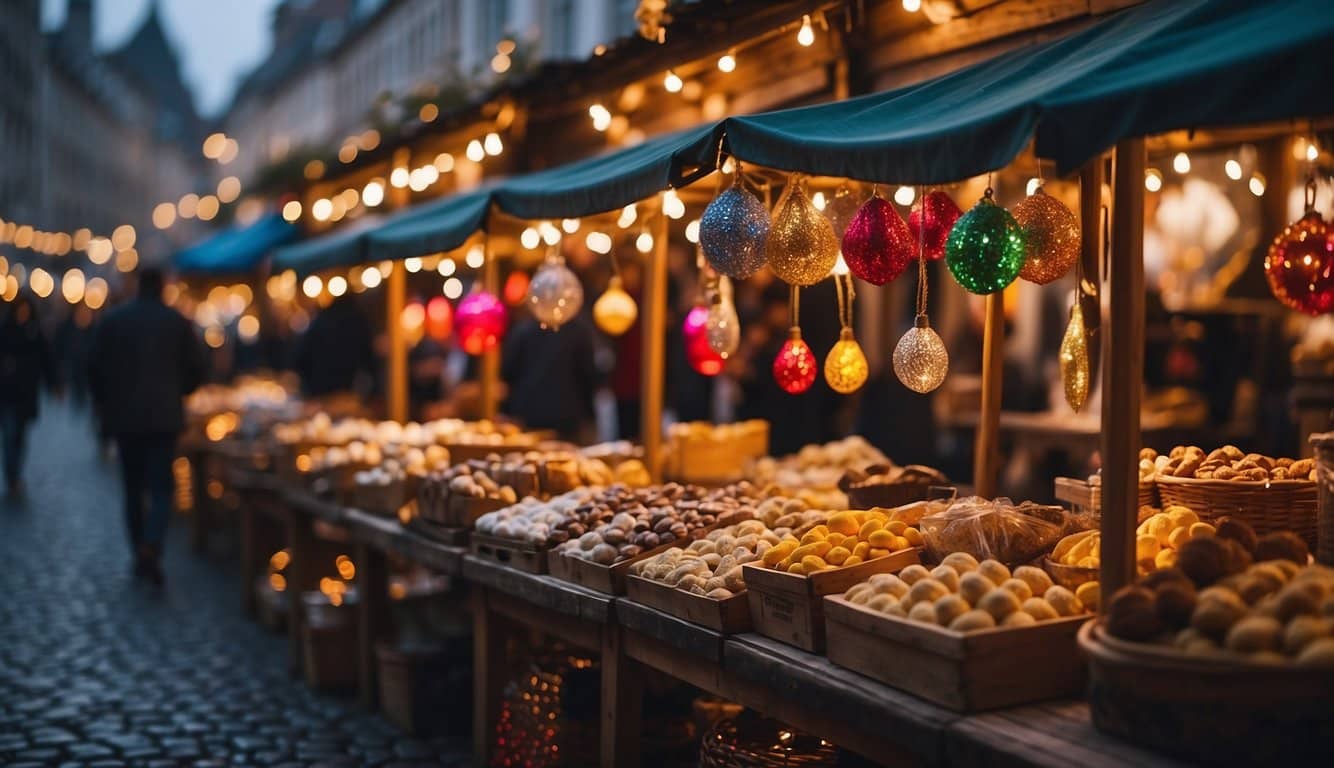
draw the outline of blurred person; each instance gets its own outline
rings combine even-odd
[[[302,393],[309,397],[321,397],[335,394],[357,392],[364,395],[369,393],[375,374],[374,337],[369,319],[351,293],[337,298],[326,308],[316,314],[309,327],[297,344],[295,367],[301,381]]]
[[[127,526],[134,559],[133,574],[160,587],[164,580],[161,564],[162,548],[174,490],[172,468],[178,435],[184,428],[183,398],[198,387],[205,376],[207,353],[189,321],[162,301],[164,274],[154,267],[138,270],[138,296],[108,313],[97,327],[88,369],[91,390],[107,432],[113,436],[120,458]]]
[[[428,335],[424,335],[408,352],[408,381],[410,410],[417,420],[428,420],[428,416],[445,397],[445,382],[447,351],[442,343]]]
[[[38,415],[40,387],[44,384],[51,389],[58,389],[56,371],[47,339],[41,328],[34,303],[27,293],[19,293],[0,322],[0,439],[0,449],[3,453],[3,468],[8,495],[15,496],[23,494],[22,471],[26,454],[27,430]]]
[[[581,442],[594,415],[593,400],[598,381],[594,352],[594,329],[586,313],[581,313],[557,330],[544,330],[534,318],[527,317],[517,323],[503,344],[502,376],[509,389],[505,412],[519,419],[527,428],[555,430],[562,439]]]
[[[643,335],[641,317],[636,317],[635,321],[625,333],[611,340],[616,361],[610,376],[610,387],[615,400],[618,438],[626,440],[638,440],[641,431],[642,393],[642,349]],[[624,290],[638,303],[642,303],[642,268],[638,261],[628,260],[619,268]]]
[[[59,377],[68,390],[72,403],[81,408],[88,400],[87,369],[92,340],[94,317],[93,311],[87,305],[80,303],[63,321],[55,336],[55,349],[59,364]]]

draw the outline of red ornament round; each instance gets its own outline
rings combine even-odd
[[[1289,225],[1274,240],[1269,249],[1264,262],[1266,276],[1273,294],[1280,302],[1293,309],[1315,316],[1327,313],[1334,309],[1334,233],[1316,211],[1310,210],[1301,219]]]
[[[933,190],[921,198],[911,209],[907,224],[914,243],[921,242],[928,260],[938,260],[944,257],[946,240],[955,223],[962,216],[962,211],[948,194],[941,190]],[[922,225],[923,210],[925,210],[925,232]]]
[[[448,338],[452,331],[454,311],[447,299],[443,296],[435,296],[427,303],[425,324],[427,335],[438,341],[443,341]]]
[[[496,296],[484,290],[476,290],[461,300],[454,314],[455,327],[461,346],[469,355],[480,355],[487,351],[496,347],[505,331],[507,318],[507,313],[504,306]]]
[[[684,346],[687,360],[692,369],[704,376],[715,376],[723,370],[724,360],[709,344],[707,329],[708,308],[698,305],[690,310],[683,323]]]
[[[818,363],[811,349],[802,338],[799,328],[792,328],[788,339],[781,348],[774,360],[772,369],[775,380],[785,392],[795,395],[807,391],[813,384],[817,375]]]
[[[848,225],[842,240],[842,249],[845,262],[853,275],[879,287],[899,276],[916,255],[915,242],[907,224],[890,202],[875,194],[861,207]]]

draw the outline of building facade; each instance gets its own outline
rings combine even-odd
[[[29,222],[38,216],[39,206],[32,187],[36,182],[36,150],[40,134],[39,93],[41,83],[44,42],[40,30],[40,0],[6,0],[0,3],[0,84],[0,162],[0,219]]]

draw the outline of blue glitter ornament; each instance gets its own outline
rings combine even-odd
[[[970,292],[978,294],[989,294],[1003,289],[1016,279],[1026,260],[1026,244],[1023,230],[1010,213],[992,200],[992,191],[988,189],[982,199],[957,220],[946,241],[945,253],[947,265],[957,282]]]
[[[770,216],[763,203],[747,190],[735,183],[711,201],[700,219],[699,242],[707,261],[714,270],[733,279],[746,279],[755,273],[766,264],[766,244],[770,228]]]

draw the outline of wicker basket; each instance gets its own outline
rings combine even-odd
[[[837,766],[840,755],[836,747],[816,737],[800,733],[778,722],[745,711],[738,718],[721,720],[705,734],[701,744],[699,765],[703,768],[786,768],[792,766]]]
[[[1159,476],[1156,483],[1164,505],[1178,504],[1189,507],[1206,520],[1227,516],[1235,517],[1251,525],[1259,535],[1281,531],[1292,531],[1305,540],[1312,549],[1316,548],[1317,483],[1305,480],[1283,480],[1264,482],[1225,480],[1206,480]]]
[[[1194,764],[1261,765],[1334,765],[1334,669],[1302,668],[1287,664],[1253,662],[1232,657],[1207,658],[1191,657],[1173,649],[1126,642],[1108,637],[1097,622],[1089,622],[1079,632],[1079,642],[1090,663],[1090,711],[1095,728],[1132,743],[1178,756]]]
[[[1056,585],[1062,586],[1072,591],[1083,584],[1099,580],[1099,569],[1069,565],[1053,560],[1049,557],[1043,557],[1042,566]]]
[[[1317,464],[1318,488],[1318,495],[1316,560],[1326,565],[1334,565],[1334,431],[1325,433],[1312,434],[1310,438]]]

